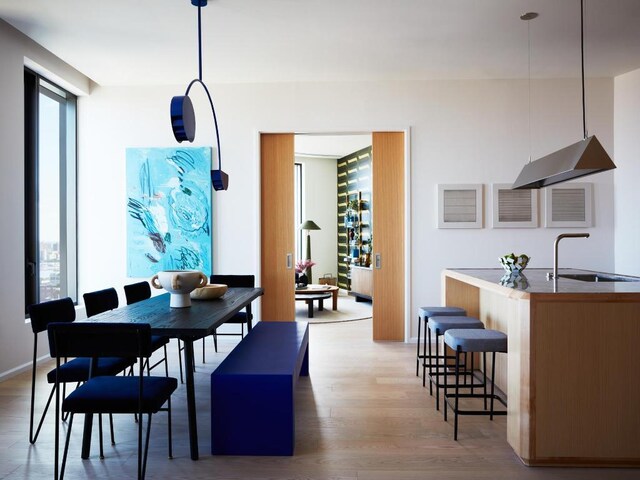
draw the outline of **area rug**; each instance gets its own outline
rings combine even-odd
[[[324,300],[324,307],[323,311],[318,311],[318,302],[314,300],[314,318],[308,318],[308,308],[305,302],[299,301],[295,302],[296,313],[295,320],[307,321],[310,323],[330,323],[347,322],[367,319],[372,318],[372,302],[355,302],[354,297],[348,296],[346,292],[341,290],[338,299],[338,310],[332,311],[332,303],[331,299]]]

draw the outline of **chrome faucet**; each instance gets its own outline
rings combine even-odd
[[[552,279],[557,280],[558,276],[558,245],[560,241],[564,238],[589,238],[590,234],[588,233],[564,233],[557,236],[554,243],[554,260],[553,273],[547,273],[547,281]]]

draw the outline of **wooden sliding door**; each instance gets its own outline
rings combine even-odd
[[[405,315],[404,311],[405,301],[404,235],[405,231],[404,204],[405,199],[404,172],[404,132],[374,132],[372,136],[373,144],[373,224],[374,228],[373,243],[373,340],[387,340],[404,341]]]
[[[262,321],[295,321],[294,288],[294,141],[294,134],[261,134],[261,286],[265,289],[261,302]]]

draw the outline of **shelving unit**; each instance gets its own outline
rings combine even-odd
[[[352,281],[352,270],[354,266],[363,267],[370,267],[371,263],[372,220],[371,209],[371,152],[371,146],[361,150],[338,160],[338,287],[347,290],[353,290]]]

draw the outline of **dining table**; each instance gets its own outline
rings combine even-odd
[[[198,460],[199,456],[198,448],[197,419],[194,379],[194,357],[193,342],[211,334],[219,327],[245,307],[248,317],[248,331],[252,330],[251,302],[265,293],[262,288],[229,288],[222,297],[212,300],[192,300],[190,307],[176,308],[169,307],[170,293],[163,294],[126,306],[99,314],[83,321],[92,322],[127,323],[142,323],[151,325],[151,335],[161,335],[182,340],[184,344],[184,358],[186,374],[186,392],[190,454],[192,460]],[[82,451],[82,459],[89,458],[92,426],[92,415],[85,415]]]

